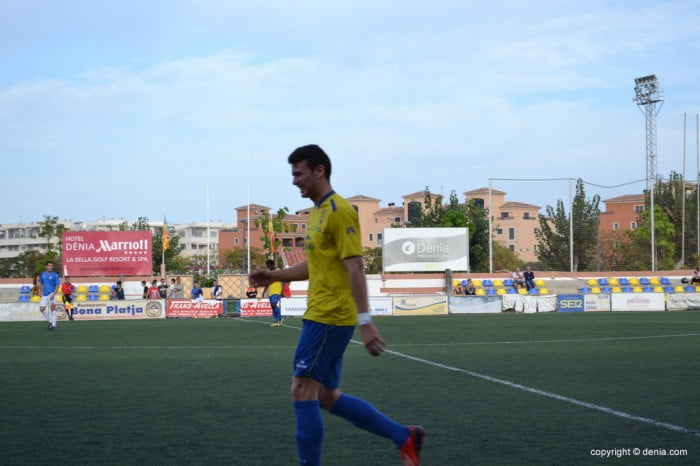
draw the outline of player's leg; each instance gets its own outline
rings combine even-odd
[[[52,328],[50,315],[50,311],[46,309],[50,305],[50,301],[48,296],[42,296],[40,302],[40,312],[49,323],[49,330],[53,329]]]
[[[57,328],[56,327],[57,321],[57,316],[56,305],[54,301],[52,301],[50,307],[50,323],[53,329]]]
[[[320,465],[321,449],[323,437],[323,423],[318,398],[318,391],[321,383],[309,377],[294,377],[292,382],[292,395],[294,402],[294,408],[296,420],[296,441],[299,460],[300,465],[316,466]]]

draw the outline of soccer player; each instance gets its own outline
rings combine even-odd
[[[62,299],[64,306],[65,312],[69,319],[69,320],[74,321],[74,315],[73,294],[75,291],[75,286],[70,282],[70,278],[68,276],[64,276],[64,281],[61,285]]]
[[[323,432],[321,409],[346,419],[355,425],[377,435],[390,439],[397,447],[404,465],[416,466],[420,463],[419,455],[425,434],[421,426],[405,426],[391,419],[364,400],[342,393],[339,387],[344,352],[358,323],[364,346],[371,355],[379,357],[385,344],[370,316],[357,212],[346,200],[334,192],[330,184],[331,162],[326,153],[317,145],[306,145],[298,148],[290,154],[288,161],[292,167],[293,184],[299,188],[302,195],[315,203],[309,218],[305,246],[307,260],[290,268],[279,270],[262,269],[252,273],[250,279],[256,286],[265,286],[275,281],[309,280],[308,303],[295,356],[291,391],[296,419],[296,439],[299,461],[303,465],[319,465]]]
[[[272,311],[273,320],[272,327],[278,327],[283,324],[283,320],[281,316],[280,302],[282,291],[282,281],[272,281],[267,287],[267,291]],[[269,258],[266,262],[266,266],[270,271],[275,270],[275,261]]]
[[[41,286],[42,294],[40,302],[40,312],[42,313],[49,323],[48,330],[55,330],[56,326],[55,296],[61,284],[60,279],[57,273],[53,271],[54,261],[47,261],[45,264],[45,270],[40,274],[39,279]],[[46,310],[47,306],[50,307],[48,311]]]

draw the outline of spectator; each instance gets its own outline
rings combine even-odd
[[[157,285],[157,280],[153,280],[151,284],[151,287],[147,289],[147,295],[148,299],[159,299],[161,298],[159,289]]]
[[[515,269],[512,274],[512,279],[514,288],[523,287],[525,286],[525,283],[523,275],[519,267]]]
[[[167,296],[168,286],[165,278],[161,278],[161,280],[160,284],[158,288],[160,294],[160,298],[163,299],[167,298]]]
[[[453,293],[455,296],[462,295],[464,294],[464,290],[461,284],[459,284],[454,288]]]
[[[222,300],[223,298],[223,289],[221,285],[219,284],[218,280],[214,280],[211,295],[212,299],[218,300]]]
[[[476,294],[476,290],[471,279],[467,279],[467,282],[465,287],[464,288],[464,294],[467,295],[474,295]]]
[[[33,284],[32,288],[30,292],[30,296],[41,296],[41,287],[39,279],[39,277],[38,276],[33,278]]]
[[[251,286],[249,286],[246,290],[246,297],[249,298],[257,298],[257,290],[255,287]]]
[[[73,294],[75,291],[75,286],[70,282],[70,278],[65,275],[63,284],[61,285],[62,299],[66,315],[69,317],[69,320],[74,321]]]
[[[141,286],[143,287],[143,293],[142,298],[144,299],[148,299],[149,295],[149,286],[148,288],[147,283],[145,280],[141,282]]]
[[[690,283],[691,285],[700,284],[700,270],[699,268],[695,268],[693,272],[693,275],[690,281]]]
[[[124,292],[121,281],[117,281],[116,284],[111,287],[111,299],[116,300],[123,300],[125,299]]]
[[[527,266],[525,271],[523,275],[524,279],[524,282],[526,286],[528,291],[536,287],[535,284],[534,279],[535,281],[535,275],[532,271],[530,266]]]
[[[203,290],[200,286],[198,282],[194,282],[194,285],[191,291],[191,298],[194,300],[198,301],[202,301],[203,299]]]
[[[170,287],[168,291],[168,297],[171,299],[184,299],[184,287],[181,282],[180,277],[172,278]]]

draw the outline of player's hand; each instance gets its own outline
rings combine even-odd
[[[256,287],[267,286],[273,281],[270,275],[270,271],[266,269],[259,269],[261,270],[256,270],[252,272],[249,276],[249,281],[250,285]]]
[[[385,343],[380,336],[378,330],[374,324],[370,322],[370,323],[360,326],[360,330],[364,346],[371,355],[376,356],[381,355],[384,349]]]

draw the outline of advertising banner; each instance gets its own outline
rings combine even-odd
[[[240,317],[272,317],[272,310],[268,299],[241,299]]]
[[[610,298],[610,294],[588,294],[584,296],[584,307],[586,312],[597,311],[611,311]]]
[[[392,305],[393,301],[391,297],[369,297],[370,314],[379,316],[384,315],[392,316]]]
[[[384,272],[415,272],[442,271],[449,269],[456,271],[468,271],[468,232],[466,228],[386,228],[384,232],[384,245],[382,249]]]
[[[15,322],[38,321],[47,322],[43,315],[39,312],[39,303],[4,303],[0,305],[0,322]]]
[[[281,311],[283,316],[303,316],[307,308],[307,297],[292,297],[282,299]],[[370,310],[370,314],[379,316],[384,315],[392,315],[392,297],[370,297],[369,300]]]
[[[580,294],[562,294],[557,296],[557,308],[559,312],[583,312],[585,307],[584,295]]]
[[[167,303],[167,318],[178,318],[182,317],[193,318],[206,318],[215,317],[223,313],[223,302],[216,300],[203,300],[199,301],[193,300],[169,300]]]
[[[162,318],[166,317],[164,300],[139,300],[129,301],[119,300],[117,301],[93,302],[82,302],[75,304],[73,315],[76,320],[120,320],[141,319]],[[57,307],[59,319],[64,320],[68,319],[61,305]]]
[[[613,293],[611,296],[611,307],[612,311],[665,311],[665,294],[661,293]]]
[[[700,293],[686,293],[680,294],[667,294],[667,310],[677,310],[700,309]]]
[[[541,313],[542,312],[552,312],[556,311],[557,307],[557,300],[556,295],[553,294],[549,295],[541,295],[536,297],[537,307],[537,312]]]
[[[449,314],[484,313],[501,313],[502,299],[498,296],[454,296],[449,298]]]
[[[448,313],[447,297],[441,296],[408,296],[404,297],[393,297],[393,314],[398,316],[417,315],[442,315]]]
[[[538,297],[534,296],[510,294],[501,295],[502,301],[502,306],[503,310],[514,310],[515,312],[530,313],[536,313],[538,309],[537,307]],[[552,297],[554,303],[554,297]]]
[[[152,275],[152,233],[148,231],[95,231],[79,232],[69,231],[62,234],[63,276],[89,276]]]
[[[291,297],[289,298],[285,298],[281,300],[281,311],[283,316],[303,316],[306,310],[307,306],[307,297]]]

